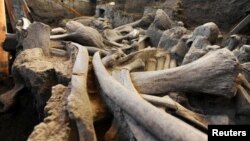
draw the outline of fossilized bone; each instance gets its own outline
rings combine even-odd
[[[147,31],[147,35],[148,35],[153,46],[157,47],[158,45],[163,32],[164,31],[168,29],[172,28],[173,24],[169,17],[163,10],[159,9],[156,11],[156,15],[154,20],[150,26],[149,27]]]
[[[127,34],[116,39],[115,42],[120,42],[124,39],[128,39],[126,38],[131,39],[133,39],[139,37],[140,31],[136,29],[133,30]]]
[[[172,48],[170,51],[173,58],[175,58],[178,63],[176,64],[180,65],[182,62],[185,56],[189,50],[189,49],[186,44],[186,40],[187,41],[189,37],[188,35],[185,35],[181,37],[181,38],[175,46],[173,47]]]
[[[122,36],[125,34],[127,34],[133,31],[135,29],[131,26],[123,26],[122,28],[118,29],[107,29],[103,32],[103,36],[107,39],[112,41],[116,41]]]
[[[104,39],[105,44],[115,47],[124,48],[124,47],[127,48],[126,44],[116,42],[118,41],[122,41],[122,40],[130,37],[131,36],[132,38],[131,34],[129,37],[128,35],[130,34],[126,35],[122,35],[121,32],[123,31],[117,31],[113,29],[108,29],[103,32],[103,37],[104,35],[105,41]],[[138,35],[139,37],[139,34]]]
[[[174,113],[192,122],[196,125],[203,129],[207,130],[207,122],[204,117],[187,109],[178,103],[173,100],[170,96],[160,97],[153,96],[147,95],[142,95],[143,98],[147,100],[153,104],[155,104],[161,107],[165,107],[168,108],[173,109],[173,105],[175,107],[174,109],[176,113]],[[159,63],[165,61],[165,64],[164,69],[175,68],[177,65],[176,59],[174,58],[171,59],[171,57],[169,53],[161,53],[163,52],[160,53],[164,56],[162,57],[157,59],[157,69],[155,70],[162,70],[161,68],[159,69]],[[168,94],[171,95],[178,95],[185,96],[185,94],[181,94],[174,92],[172,92]],[[186,103],[187,106],[191,108],[193,108],[188,104],[190,103]]]
[[[103,34],[104,38],[110,41],[114,41],[113,42],[119,38],[121,36],[122,36],[118,31],[111,29],[108,29],[104,30]]]
[[[138,50],[140,50],[146,48],[147,46],[146,40],[148,39],[148,36],[146,35],[142,36],[139,36],[138,42],[136,42],[137,46],[138,46]]]
[[[115,41],[105,40],[104,39],[104,43],[109,46],[116,47],[116,48],[119,47],[124,47],[124,45],[116,42]]]
[[[33,23],[28,26],[26,35],[24,35],[25,37],[23,39],[22,43],[23,49],[36,48],[42,48],[45,55],[50,56],[50,37],[49,39],[50,33],[50,28],[49,26],[42,23],[36,22]],[[25,32],[24,30],[23,32]]]
[[[250,103],[250,96],[247,91],[243,86],[239,85],[238,84],[238,89],[240,94],[244,95],[244,96],[248,103]]]
[[[242,64],[241,63],[241,67],[242,73],[246,78],[249,82],[250,80],[250,62]]]
[[[112,25],[109,20],[108,18],[99,18],[101,17],[98,18],[91,23],[92,26],[96,28],[99,32],[102,32],[107,29],[112,29]]]
[[[241,74],[243,73],[239,73],[238,77],[237,75],[238,83],[239,84],[240,84],[244,86],[248,89],[250,90],[250,84],[244,75]]]
[[[157,68],[160,69],[164,69],[166,64],[165,64],[166,62],[169,67],[170,62],[169,53],[164,50],[165,49],[150,48],[146,48],[135,52],[133,52],[127,55],[123,53],[125,52],[120,51],[120,52],[121,53],[117,52],[119,54],[113,54],[102,59],[102,60],[105,65],[109,67],[112,66],[116,66],[123,65],[129,63],[131,63],[131,60],[135,60],[139,58],[146,64],[145,66],[145,70],[156,70]],[[110,61],[110,59],[112,60],[114,61]],[[117,57],[118,56],[120,57]],[[169,60],[166,60],[167,59]],[[108,64],[110,65],[107,65]]]
[[[75,21],[76,21],[86,26],[90,26],[93,22],[95,20],[97,20],[96,17],[92,16],[79,16],[81,17],[77,17],[73,19],[70,20]]]
[[[63,34],[67,32],[68,31],[60,27],[56,27],[58,28],[54,28],[51,30],[51,34],[54,35],[59,34]]]
[[[240,36],[236,35],[230,35],[226,41],[224,42],[223,46],[227,48],[232,51],[233,50],[237,48],[240,44],[242,39],[241,38]]]
[[[142,18],[134,22],[120,26],[120,27],[115,28],[115,30],[119,30],[125,27],[126,26],[132,26],[134,28],[139,27],[145,29],[147,29],[154,20],[155,16],[155,12],[151,12],[153,13],[145,13]]]
[[[149,58],[155,58],[155,57],[157,53],[158,52],[161,50],[154,48],[147,47],[149,48],[142,49],[138,51],[134,52],[133,52],[129,54],[124,57],[121,58],[116,61],[117,66],[118,65],[126,62],[127,61],[132,60],[138,58],[142,59],[144,63],[145,61],[146,63]]]
[[[165,53],[161,53],[160,55],[160,53],[156,55],[157,61],[156,70],[163,70],[164,69],[164,65],[166,60],[166,57],[167,53],[163,51]]]
[[[107,56],[102,59],[103,64],[108,67],[115,66],[113,65],[117,64],[117,60],[126,56],[126,54],[120,49],[116,50],[113,54]]]
[[[188,38],[190,37],[185,34],[191,34],[189,33],[190,31],[183,27],[176,26],[178,27],[174,27],[163,32],[163,33],[159,41],[159,44],[156,46],[160,48],[166,48],[164,49],[170,50],[177,44],[182,37],[182,36],[186,36],[183,38],[186,40],[188,40],[184,38]],[[186,41],[185,42],[186,44]]]
[[[192,110],[196,110],[198,109],[194,109],[190,104],[188,99],[187,98],[185,93],[170,92],[167,97],[172,98],[173,96],[173,100],[176,100],[174,101],[179,102],[183,104],[187,107]],[[167,57],[165,61],[168,61],[168,64],[165,69],[173,68],[177,67],[177,59],[174,57],[172,57],[173,55],[173,53],[171,57],[169,54],[167,54],[166,57]],[[198,123],[197,125],[204,129],[204,126],[203,126]],[[204,121],[205,126],[206,124],[206,123],[203,119],[202,121]],[[181,100],[179,99],[181,96]],[[183,116],[185,116],[184,114]]]
[[[206,37],[200,36],[196,36],[190,48],[186,54],[185,55],[182,62],[182,65],[184,65],[194,61],[200,58],[206,54],[207,54],[208,50],[205,48],[210,45],[210,44]]]
[[[99,53],[103,56],[105,56],[109,54],[109,52],[102,49],[90,46],[84,46],[77,43],[71,42],[71,44],[78,47],[78,48],[82,47],[80,48],[86,48],[87,49],[89,54],[92,55],[97,52],[101,52]]]
[[[194,141],[195,140],[199,141],[208,140],[205,134],[201,132],[187,124],[178,119],[177,119],[170,115],[161,111],[141,98],[137,96],[134,92],[128,90],[123,86],[116,81],[109,75],[107,71],[103,65],[100,57],[98,53],[96,53],[93,59],[93,63],[96,75],[103,90],[110,99],[111,99],[119,106],[139,123],[154,136],[158,137],[161,140],[184,140],[186,141],[190,140]]]
[[[106,136],[110,138],[115,138],[111,136],[114,131],[120,134],[121,130],[125,130],[127,135],[127,140],[132,140],[130,139],[134,138],[141,141],[144,140],[149,141],[153,141],[157,139],[154,137],[149,133],[140,125],[130,116],[126,113],[117,105],[116,105],[114,101],[109,101],[108,104],[114,115],[113,124],[110,129],[106,134],[108,134]],[[113,69],[112,74],[114,78],[130,90],[135,92],[137,91],[133,88],[132,83],[129,76],[129,72],[132,70],[142,67],[144,67],[144,62],[139,58],[124,66],[120,66]],[[134,96],[138,96],[140,95],[136,95]],[[126,126],[123,125],[126,124]]]
[[[166,54],[164,65],[164,69],[166,69],[170,68],[171,59],[171,55],[170,54]]]
[[[168,96],[161,97],[153,96],[149,95],[141,94],[144,99],[157,106],[164,107],[168,109],[174,110],[174,113],[190,121],[196,125],[204,129],[207,129],[208,123],[205,118],[205,117],[190,110],[189,110],[178,103],[176,102]]]
[[[238,74],[238,64],[237,60],[233,54],[229,50],[225,49],[219,49],[221,50],[214,51],[195,61],[186,65],[170,69],[160,71],[148,72],[136,72],[131,74],[131,77],[136,88],[140,93],[154,94],[158,93],[177,92],[199,92],[212,94],[230,97],[234,96],[236,92],[236,83],[235,81]]]
[[[241,49],[236,49],[233,51],[235,55],[238,59],[240,63],[245,63],[250,62],[250,54],[249,56],[250,50],[250,45],[243,45],[243,46],[239,48]]]
[[[250,100],[249,96],[250,84],[249,82],[250,78],[249,71],[250,71],[249,67],[250,65],[249,65],[250,63],[245,63],[240,65],[241,69],[241,73],[239,73],[238,77],[237,77],[239,85],[238,88],[238,95],[240,95],[242,96],[239,96],[240,102],[238,102],[240,106],[238,106],[238,109],[241,109],[242,106],[243,110],[245,107],[249,107],[245,105],[249,104],[249,100]],[[246,111],[243,112],[247,113],[247,109]]]
[[[25,30],[27,30],[31,23],[27,18],[23,17],[21,19],[17,21],[16,27],[18,31]]]
[[[237,114],[249,115],[250,107],[250,96],[249,91],[246,90],[243,86],[239,85],[236,87],[238,88],[236,108],[237,108]]]
[[[18,33],[17,36],[18,40],[19,38],[19,43],[22,44],[23,48],[23,49],[38,48],[42,48],[44,54],[49,56],[50,54],[50,44],[49,37],[48,37],[50,34],[50,28],[49,26],[42,23],[36,22],[35,22],[31,24],[30,23],[27,19],[23,18],[18,22],[20,22],[17,26]],[[11,90],[2,95],[1,96],[0,100],[3,105],[1,106],[3,106],[0,112],[3,112],[7,110],[13,105],[14,99],[14,98],[21,89],[24,88],[24,83],[17,80],[15,80],[15,87]]]
[[[51,48],[50,51],[51,55],[60,56],[58,57],[63,57],[68,55],[67,51],[60,49],[55,48]]]
[[[67,99],[68,103],[67,104],[67,108],[70,118],[75,120],[78,130],[79,140],[82,141],[97,141],[96,137],[93,122],[93,113],[92,109],[87,90],[87,78],[89,59],[88,53],[87,49],[78,45],[74,46],[77,47],[78,51],[74,65],[72,74],[71,85],[71,91],[69,96]]]
[[[100,48],[105,48],[105,46],[103,43],[103,39],[99,32],[95,29],[87,26],[85,26],[77,22],[73,21],[69,21],[66,25],[68,29],[69,33],[64,34],[60,35],[54,35],[50,36],[50,39],[55,40],[63,40],[72,41],[78,43],[82,45],[90,46],[94,46]]]
[[[250,93],[249,95],[250,90],[249,75],[249,69],[248,67],[249,63],[246,63],[241,65],[241,70],[242,72],[238,75],[237,80],[238,78],[238,83],[239,85],[237,86],[238,90],[237,97],[237,114],[239,114],[248,115],[250,110]]]
[[[204,37],[212,44],[214,44],[216,41],[220,32],[218,27],[215,23],[211,22],[209,22],[195,28],[195,30],[193,32],[192,36],[187,42],[187,43],[190,47],[193,41],[194,41],[196,37],[200,36]]]
[[[149,43],[147,42],[148,36],[146,35],[139,35],[139,38],[135,39],[130,42],[132,42],[131,45],[127,45],[125,44],[120,46],[120,48],[124,53],[129,54],[134,52],[135,51],[141,50],[147,47]]]
[[[158,61],[154,58],[149,58],[147,61],[146,65],[146,69],[145,67],[146,71],[152,71],[156,70],[157,62]]]
[[[103,32],[104,35],[103,35],[106,40],[104,41],[108,44],[112,46],[122,48],[122,50],[126,51],[126,52],[133,49],[136,50],[145,48],[146,44],[145,41],[147,38],[146,34],[145,36],[145,31],[144,31],[141,29],[133,29],[133,28],[129,26],[124,26],[126,27],[119,29],[121,30],[108,29]],[[127,41],[125,44],[124,41]]]

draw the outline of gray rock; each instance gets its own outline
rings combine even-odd
[[[201,36],[205,37],[211,44],[214,44],[216,41],[218,37],[220,32],[218,27],[215,23],[211,22],[207,23],[197,27],[194,29],[192,37],[187,41],[189,45],[191,43],[195,40],[196,37]]]
[[[196,60],[205,55],[205,54],[209,51],[205,48],[210,45],[210,44],[206,38],[202,36],[199,36],[195,38],[194,42],[193,42],[191,47],[188,52],[185,56],[183,60],[182,65],[187,64]]]
[[[244,45],[239,49],[237,49],[233,51],[234,55],[238,58],[239,62],[242,63],[250,62],[250,45]]]
[[[226,40],[223,44],[223,46],[228,48],[228,49],[232,51],[233,50],[235,49],[240,45],[241,41],[241,37],[237,35],[231,35],[230,37],[226,39]]]
[[[182,27],[176,27],[169,29],[163,32],[163,33],[160,39],[158,46],[160,48],[164,48],[168,50],[170,50],[173,46],[177,45],[177,44],[183,35],[188,33],[189,32],[186,28]]]
[[[156,15],[155,18],[153,22],[149,27],[147,31],[147,35],[149,36],[151,44],[153,45],[151,46],[157,47],[159,43],[161,37],[164,31],[168,29],[172,28],[173,23],[172,22],[169,17],[163,10],[159,9],[156,11]]]

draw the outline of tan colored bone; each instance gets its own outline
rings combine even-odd
[[[194,112],[190,110],[189,110],[178,103],[176,102],[168,96],[160,97],[148,95],[143,95],[142,93],[142,96],[144,99],[157,106],[164,107],[170,109],[175,110],[175,113],[180,116],[186,119],[204,129],[207,129],[208,123],[205,118],[201,115]]]
[[[236,78],[238,74],[238,64],[237,60],[233,54],[229,50],[225,49],[221,49],[216,51],[212,52],[197,60],[189,64],[170,69],[158,71],[150,72],[140,72],[132,73],[131,77],[136,88],[140,93],[155,94],[165,93],[172,92],[199,92],[218,95],[229,97],[233,97],[236,92]]]
[[[71,84],[71,91],[69,96],[67,99],[68,103],[67,104],[67,108],[70,118],[76,121],[77,128],[78,130],[79,140],[82,141],[97,141],[93,123],[94,122],[93,117],[93,113],[92,109],[87,90],[87,78],[88,70],[89,58],[87,49],[80,46],[76,46],[78,49],[76,60],[74,64],[72,75]]]
[[[137,60],[134,60],[130,63],[120,68],[120,67],[113,70],[112,75],[113,77],[128,89],[136,93],[137,93],[136,89],[133,86],[132,82],[130,78],[129,72],[135,69],[145,66],[143,61],[139,58],[135,59]],[[130,116],[124,112],[121,112],[121,114],[123,114],[125,118],[125,123],[126,121],[129,127],[129,128],[125,130],[131,130],[130,133],[131,131],[133,135],[136,140],[151,141],[156,141],[157,139],[158,138],[153,136],[147,131]],[[113,124],[111,128],[107,134],[110,135],[111,135],[112,132],[118,133],[119,127],[119,121],[115,121],[117,122],[113,122]],[[134,95],[139,97],[141,97],[138,95]],[[118,119],[113,119],[116,120]],[[121,120],[120,122],[122,122]],[[122,124],[124,124],[123,122]]]
[[[100,57],[98,53],[94,55],[93,62],[95,73],[100,84],[102,89],[109,98],[111,99],[132,117],[154,136],[159,138],[161,140],[169,140],[176,141],[174,140],[196,141],[194,140],[200,141],[207,140],[207,136],[203,133],[183,122],[168,114],[161,111],[138,96],[133,96],[137,94],[128,90],[123,86],[115,80],[109,74],[103,65]]]

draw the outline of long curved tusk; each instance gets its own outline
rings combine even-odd
[[[70,94],[67,99],[68,103],[67,105],[67,109],[69,113],[70,118],[74,119],[78,128],[79,141],[87,141],[85,140],[92,141],[97,141],[93,123],[93,113],[90,101],[87,90],[87,77],[88,71],[89,57],[87,49],[81,46],[75,46],[78,48],[78,52],[76,58],[73,69],[71,83],[71,90]]]
[[[119,106],[125,111],[153,135],[157,137],[161,140],[184,141],[203,141],[207,140],[207,136],[203,133],[189,125],[178,119],[168,114],[161,111],[152,105],[141,98],[133,95],[137,95],[136,94],[128,90],[113,78],[107,71],[102,63],[99,53],[96,53],[93,58],[93,62],[95,73],[103,90],[107,95],[111,99]]]

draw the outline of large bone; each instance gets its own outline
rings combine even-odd
[[[83,46],[77,43],[72,42],[71,44],[79,48],[86,48],[88,51],[89,55],[95,55],[93,54],[99,51],[102,56],[106,56],[108,53],[108,52],[102,49],[90,46]]]
[[[111,77],[103,65],[101,61],[100,54],[96,53],[93,59],[93,63],[96,75],[103,90],[110,99],[111,99],[126,112],[154,136],[158,138],[163,141],[168,140],[177,141],[200,141],[207,140],[207,136],[203,133],[194,128],[180,120],[160,110],[136,95],[136,93],[130,91],[123,86]]]
[[[63,34],[67,32],[68,31],[60,27],[55,28],[51,29],[51,33],[52,35]]]
[[[156,138],[151,135],[140,125],[130,116],[126,113],[118,106],[112,101],[107,98],[105,98],[107,103],[112,110],[114,115],[114,117],[112,125],[108,132],[106,134],[106,140],[114,140],[115,137],[117,141],[121,135],[126,140],[130,140],[134,138],[139,141],[156,141]],[[118,81],[129,89],[133,91],[137,91],[132,87],[132,83],[129,76],[129,72],[134,69],[141,68],[139,67],[144,67],[144,63],[141,59],[137,59],[128,64],[128,65],[116,68],[113,70],[112,74]],[[136,95],[134,96],[138,96],[140,95]]]
[[[154,47],[157,47],[159,43],[161,37],[164,31],[168,29],[172,28],[173,23],[172,22],[169,17],[162,9],[158,9],[156,12],[156,15],[154,20],[150,26],[149,27],[147,31],[147,35],[149,36],[150,40],[150,41]]]
[[[186,28],[182,27],[174,27],[172,28],[167,30],[163,32],[162,36],[161,37],[159,42],[158,47],[167,49],[168,50],[169,50],[178,43],[178,39],[179,41],[183,35],[189,33],[189,32]]]
[[[123,37],[127,37],[125,36],[127,35],[123,36],[124,33],[129,33],[133,31],[134,29],[130,26],[126,26],[122,28],[118,30],[119,29],[107,29],[103,32],[103,36],[110,41],[117,41],[125,38]]]
[[[129,74],[131,70],[136,69],[142,67],[144,67],[144,63],[140,58],[133,61],[129,64],[125,66],[124,66],[120,69],[114,69],[114,72],[113,70],[112,74],[117,80],[118,81],[125,86],[128,90],[132,91],[138,95],[134,95],[140,97],[136,90],[133,86],[132,82],[130,78],[130,74]],[[129,134],[132,134],[133,138],[136,138],[136,140],[141,141],[156,141],[156,137],[154,137],[140,125],[130,116],[127,114],[122,110],[119,111],[121,111],[120,115],[122,115],[124,116],[124,120],[122,124],[124,124],[125,121],[127,125],[128,123],[128,129],[124,129],[127,130],[132,130],[128,132],[133,132]],[[121,126],[119,122],[118,120],[118,125]],[[117,113],[113,113],[116,115],[117,116]],[[117,118],[113,119],[116,120],[117,120]],[[117,126],[112,126],[115,127]],[[119,117],[119,113],[118,115]],[[121,120],[120,122],[122,122]],[[116,130],[118,130],[117,128]]]
[[[91,22],[90,24],[100,32],[102,32],[107,29],[112,29],[112,25],[108,18],[100,18],[100,17],[92,21]]]
[[[248,89],[250,89],[250,84],[247,79],[244,75],[241,74],[243,73],[239,73],[238,77],[237,78],[238,84],[242,84],[244,86]]]
[[[174,110],[174,113],[186,119],[205,130],[207,129],[208,122],[206,120],[203,116],[194,112],[190,110],[189,110],[178,103],[176,102],[168,96],[162,97],[153,96],[147,95],[143,95],[142,93],[142,97],[146,100],[155,105],[158,106],[164,107],[168,109]]]
[[[140,31],[136,29],[133,29],[132,31],[127,34],[123,36],[120,36],[117,40],[116,38],[115,42],[120,42],[125,39],[133,39],[138,37],[140,33]]]
[[[120,27],[115,28],[115,30],[119,30],[127,26],[131,26],[135,28],[135,27],[139,27],[145,29],[147,29],[154,20],[155,14],[155,12],[150,13],[152,12],[148,13],[145,13],[142,18],[134,22],[120,26]]]
[[[175,100],[177,104],[181,103],[183,105],[187,107],[192,110],[196,111],[198,109],[194,109],[190,104],[188,99],[187,98],[185,93],[182,93],[172,92],[168,94],[167,99],[172,100],[172,97],[175,103]],[[173,68],[177,67],[177,63],[176,59],[172,57],[171,59],[169,54],[165,55],[167,56],[165,61],[169,61],[168,62],[165,68],[166,69]],[[199,126],[203,129],[204,129],[204,126],[205,124],[206,126],[207,125],[206,121],[202,120],[202,118],[197,118],[197,119],[199,123],[194,123]],[[189,120],[192,122],[197,122],[194,120],[192,121],[192,118],[191,120],[189,118],[189,114],[180,114],[179,116],[183,116],[185,119]],[[180,112],[177,110],[176,114],[183,112],[181,111],[183,110],[179,110],[182,112]],[[200,122],[203,122],[204,125],[200,125]],[[192,113],[190,114],[191,116],[192,114]],[[180,109],[182,109],[181,107]],[[169,56],[169,59],[168,57]]]
[[[250,107],[250,95],[246,89],[240,85],[238,86],[237,101],[237,114],[249,115]]]
[[[250,45],[244,45],[238,50],[239,49],[234,50],[234,53],[235,55],[238,59],[240,63],[245,63],[250,62]]]
[[[176,59],[176,60],[179,66],[181,64],[185,56],[189,50],[189,49],[186,44],[186,42],[189,36],[187,35],[182,36],[181,38],[178,42],[170,51],[173,58]]]
[[[184,65],[194,61],[200,58],[205,55],[205,54],[209,51],[205,49],[208,45],[210,45],[209,41],[204,37],[203,36],[199,36],[197,37],[196,37],[191,46],[191,47],[185,55],[183,60],[182,65]]]
[[[222,49],[212,52],[197,60],[189,64],[182,66],[174,68],[161,71],[147,72],[137,72],[131,74],[132,79],[135,86],[140,93],[154,94],[156,93],[179,92],[199,92],[218,95],[229,97],[235,96],[236,91],[236,85],[235,80],[238,74],[237,69],[238,64],[237,60],[233,54],[229,50],[225,49]]]
[[[230,50],[232,51],[233,50],[237,48],[237,46],[238,48],[241,43],[241,39],[242,40],[240,36],[236,35],[231,35],[227,38],[226,42],[225,40],[222,46],[224,46]]]
[[[120,30],[108,29],[103,32],[103,35],[106,40],[105,41],[105,43],[108,45],[110,45],[114,47],[120,47],[124,49],[122,50],[127,50],[133,48],[134,48],[139,45],[139,42],[144,42],[142,41],[146,39],[141,39],[141,41],[139,37],[139,41],[135,43],[128,46],[126,42],[124,45],[123,41],[125,41],[129,40],[131,42],[132,39],[137,40],[137,39],[140,35],[145,34],[143,30],[133,29],[133,28],[129,26],[127,27],[123,27],[125,28]]]
[[[215,23],[211,22],[207,23],[206,23],[195,28],[194,32],[193,30],[193,34],[192,36],[187,42],[187,44],[191,45],[193,41],[194,41],[196,37],[201,36],[206,38],[211,44],[215,43],[218,37],[220,32],[218,27]]]
[[[86,26],[83,25],[77,22],[73,21],[69,21],[66,26],[67,26],[69,33],[64,34],[60,35],[54,35],[50,36],[50,39],[55,40],[62,40],[73,41],[82,45],[90,46],[94,46],[100,48],[104,48],[105,46],[103,43],[103,39],[102,37],[96,29]]]
[[[67,109],[69,113],[70,118],[75,120],[78,130],[79,140],[82,141],[97,141],[96,137],[93,122],[93,113],[92,109],[87,90],[87,78],[88,70],[89,58],[88,53],[86,48],[80,46],[76,46],[78,49],[78,51],[73,69],[71,83],[71,91],[69,96],[67,100],[68,100]]]
[[[50,28],[49,26],[39,22],[35,22],[31,24],[30,24],[28,28],[27,28],[27,33],[23,33],[24,32],[26,32],[26,31],[22,31],[22,33],[27,35],[21,35],[25,37],[21,37],[24,38],[22,42],[21,40],[23,47],[23,49],[38,48],[42,48],[45,55],[49,56],[50,54]]]
[[[249,82],[250,80],[250,62],[242,64],[241,63],[242,73],[246,78]]]

